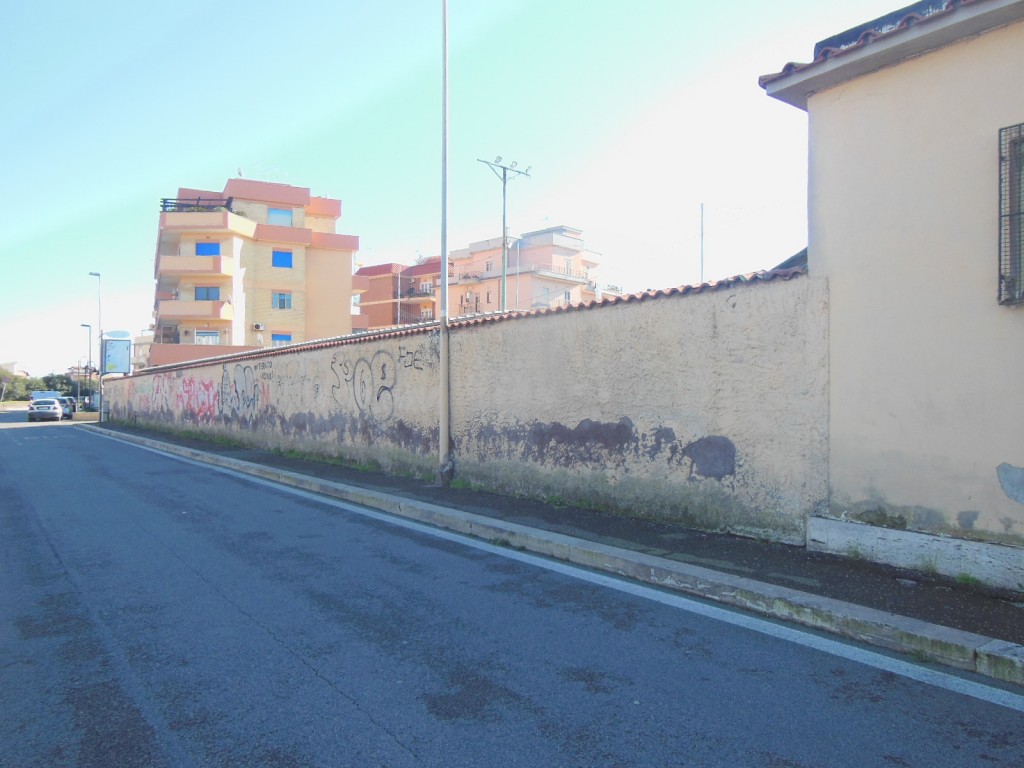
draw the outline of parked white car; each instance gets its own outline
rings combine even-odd
[[[28,410],[27,419],[29,422],[51,420],[59,421],[65,418],[71,419],[72,415],[68,406],[61,401],[55,398],[44,398],[31,401]]]

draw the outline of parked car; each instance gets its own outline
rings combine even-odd
[[[55,398],[44,398],[31,401],[28,410],[27,420],[30,422],[37,421],[53,420],[58,421],[65,418],[71,418],[68,408],[65,404]]]
[[[59,391],[51,390],[40,390],[30,392],[30,401],[34,401],[38,399],[55,399],[61,397],[61,393]]]

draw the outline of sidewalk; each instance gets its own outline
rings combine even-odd
[[[1024,686],[1024,594],[966,585],[944,577],[732,536],[704,533],[666,523],[634,519],[464,489],[444,488],[419,481],[282,456],[266,451],[233,447],[103,423],[96,427],[125,440],[281,482],[459,532],[832,633]]]

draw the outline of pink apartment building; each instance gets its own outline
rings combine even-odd
[[[602,295],[596,279],[597,261],[594,254],[585,250],[580,230],[565,225],[526,233],[511,241],[507,249],[507,264],[502,268],[502,242],[500,237],[470,244],[467,248],[452,251],[449,260],[449,317],[491,312],[526,311],[583,303],[599,299]],[[431,320],[439,316],[440,284],[440,259],[436,257],[412,266],[393,263],[364,267],[355,274],[370,279],[370,289],[360,300],[371,329]]]

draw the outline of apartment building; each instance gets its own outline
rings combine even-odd
[[[449,261],[448,314],[453,317],[491,312],[525,311],[577,304],[599,299],[602,293],[596,278],[597,261],[594,254],[585,250],[581,230],[564,225],[522,234],[507,245],[507,262],[504,266],[501,237],[470,244],[467,248],[451,251]],[[368,316],[370,329],[429,320],[439,316],[440,259],[436,257],[412,266],[393,263],[361,268],[356,274],[370,279],[370,288],[361,299],[362,310]],[[617,293],[612,287],[605,290]]]
[[[581,230],[566,226],[558,226],[523,234],[507,246],[507,263],[504,270],[501,237],[470,244],[468,248],[452,251],[450,259],[449,301],[450,312],[453,316],[498,311],[525,311],[584,303],[599,297],[600,293],[595,277],[598,264],[592,253],[585,251]]]
[[[367,290],[359,298],[360,311],[366,317],[369,328],[376,329],[405,324],[432,321],[438,314],[437,310],[440,286],[440,257],[433,257],[412,265],[392,263],[364,267],[357,271],[356,276],[368,280]]]
[[[357,236],[335,233],[342,206],[339,199],[314,196],[304,187],[234,178],[219,192],[180,187],[176,197],[162,199],[154,273],[156,284],[152,341],[135,360],[144,367],[348,334],[367,327],[366,318],[352,312],[352,297],[366,290],[368,280],[352,276],[352,259],[360,244]]]

